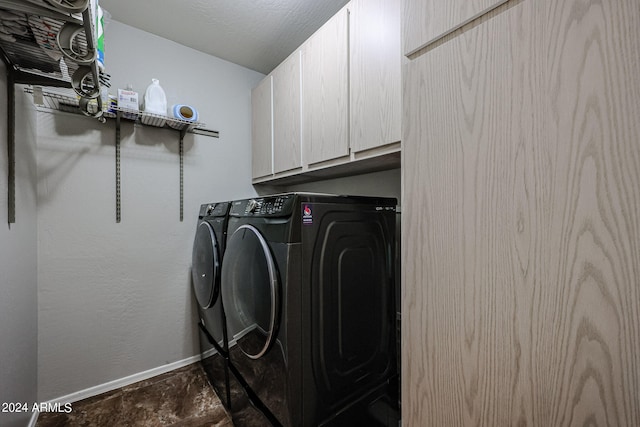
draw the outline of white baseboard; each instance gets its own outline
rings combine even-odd
[[[39,412],[37,411],[33,411],[32,416],[27,427],[35,427],[36,425],[39,414]]]
[[[191,364],[202,360],[199,354],[194,356],[168,364],[112,381],[92,387],[50,400],[46,403],[57,404],[72,403],[126,386],[154,377]],[[31,426],[35,426],[35,420]],[[37,413],[36,418],[37,421]]]

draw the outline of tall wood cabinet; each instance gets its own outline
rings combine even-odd
[[[404,69],[403,125],[402,304],[402,406],[404,426],[534,426],[640,426],[640,143],[640,60],[640,11],[636,0],[590,3],[579,0],[516,0],[487,14],[463,31],[412,59]],[[447,7],[443,2],[404,0],[405,13],[421,2],[430,8]]]
[[[403,53],[408,55],[449,33],[509,0],[456,0],[442,1],[404,0]],[[511,0],[515,2],[520,0]]]

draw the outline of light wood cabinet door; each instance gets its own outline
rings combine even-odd
[[[254,179],[266,176],[273,174],[273,156],[272,152],[273,146],[272,107],[272,77],[267,75],[252,91],[251,101],[252,103],[252,174]]]
[[[438,0],[403,0],[403,51],[405,55],[409,55],[422,47],[459,28],[473,19],[506,2],[506,0],[450,0],[446,1]]]
[[[403,191],[402,200],[402,399],[403,423],[408,426],[515,426],[520,411],[530,411],[536,395],[547,396],[552,390],[531,394],[537,385],[535,358],[544,357],[527,327],[541,321],[542,307],[530,308],[536,300],[533,282],[548,279],[532,275],[546,275],[538,264],[545,255],[557,257],[557,253],[535,254],[531,239],[544,241],[546,220],[535,207],[527,163],[533,160],[534,138],[540,133],[531,120],[536,110],[531,78],[539,71],[534,65],[533,27],[527,23],[532,16],[529,1],[442,45],[412,61],[405,67],[402,166]],[[536,418],[536,426],[559,425]]]
[[[349,155],[348,68],[348,10],[343,8],[315,33],[301,48],[302,58],[302,112],[303,144],[304,150],[303,159],[305,163],[312,164]]]
[[[350,53],[350,144],[352,151],[357,152],[400,141],[401,137],[401,45],[400,16],[401,0],[352,0],[349,5],[350,15],[349,27],[350,31],[349,49]]]
[[[277,173],[291,170],[302,167],[301,152],[301,104],[300,53],[298,50],[288,58],[272,72],[273,84],[273,104],[274,112],[273,116],[274,138],[274,172]]]
[[[640,115],[640,9],[636,0],[590,3],[574,0],[522,1],[415,59],[404,70],[402,240],[402,419],[405,426],[636,426],[640,425],[640,129],[637,122]]]

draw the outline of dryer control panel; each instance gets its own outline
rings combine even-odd
[[[294,202],[294,195],[275,195],[277,196],[261,197],[246,200],[234,201],[229,215],[238,216],[280,217],[290,215],[292,211],[292,206]]]

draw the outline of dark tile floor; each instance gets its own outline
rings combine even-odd
[[[231,419],[220,401],[209,384],[200,363],[196,363],[104,394],[73,403],[71,413],[43,413],[39,416],[36,427],[181,427],[233,427]]]

